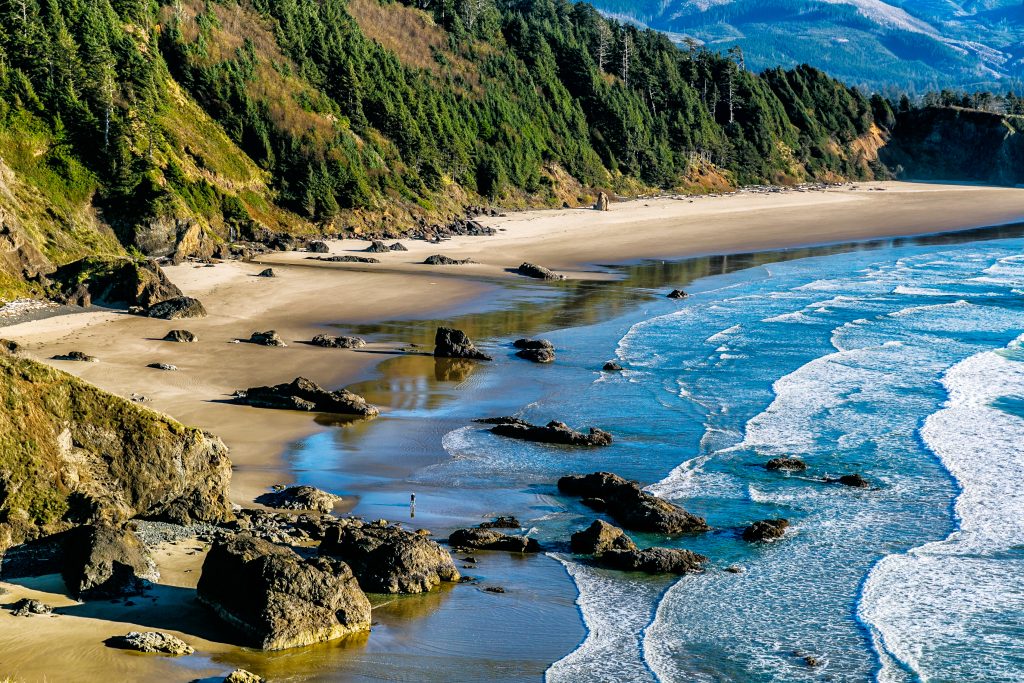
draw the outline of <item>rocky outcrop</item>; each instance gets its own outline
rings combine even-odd
[[[23,598],[12,605],[11,612],[12,616],[19,616],[26,617],[36,615],[42,615],[51,614],[53,609],[51,606],[34,599]]]
[[[344,263],[366,263],[370,264],[375,263],[380,263],[379,259],[368,257],[363,257],[347,254],[343,255],[338,255],[327,257],[306,257],[309,259],[327,262]]]
[[[206,317],[207,313],[206,309],[198,299],[185,296],[179,296],[156,304],[147,311],[147,317],[170,320]]]
[[[769,459],[765,464],[765,468],[770,471],[798,472],[802,472],[806,470],[807,466],[805,462],[797,458],[785,457]]]
[[[43,253],[39,251],[26,236],[19,219],[0,205],[0,273],[5,273],[14,278],[30,280],[51,272],[54,268]]]
[[[598,195],[594,205],[593,204],[593,209],[599,211],[609,211],[609,197],[605,192],[601,191]]]
[[[641,550],[610,550],[600,555],[596,560],[600,565],[614,570],[645,572],[651,574],[684,574],[701,572],[708,561],[707,557],[688,550],[659,547],[654,547]]]
[[[478,349],[475,345],[463,331],[445,327],[438,327],[435,336],[435,343],[434,356],[441,358],[457,358],[477,360],[492,360],[492,358]]]
[[[556,273],[545,267],[524,261],[516,270],[518,274],[535,279],[550,280],[564,280],[565,276]]]
[[[162,339],[166,341],[181,343],[193,343],[198,341],[198,337],[193,333],[187,330],[176,329],[168,332]]]
[[[84,599],[106,599],[138,594],[152,581],[159,577],[154,563],[145,547],[132,531],[122,527],[106,524],[95,525],[89,524],[72,530],[65,541],[62,574],[66,586],[73,597]]]
[[[364,347],[366,343],[364,339],[348,336],[336,336],[321,334],[313,337],[310,344],[326,348],[336,348],[351,349]]]
[[[248,340],[249,343],[265,346],[278,347],[286,347],[287,345],[280,336],[278,332],[274,330],[269,330],[262,332],[253,332]]]
[[[574,533],[570,540],[570,547],[573,553],[579,554],[600,555],[608,551],[615,550],[636,551],[637,547],[631,538],[621,529],[601,520],[595,520],[587,529]]]
[[[709,527],[704,519],[692,514],[669,502],[643,491],[638,484],[606,471],[583,475],[563,476],[558,482],[558,490],[566,495],[582,497],[591,501],[591,507],[602,509],[625,528],[640,531],[673,534],[707,531]]]
[[[349,565],[364,590],[375,593],[420,593],[429,591],[444,582],[457,582],[461,578],[448,552],[425,535],[406,531],[397,526],[382,524],[348,524],[327,529],[319,553],[341,559]]]
[[[53,356],[52,359],[55,360],[93,363],[98,362],[98,358],[84,353],[80,351],[71,351],[65,354],[58,354]]]
[[[450,546],[458,548],[467,548],[485,550],[495,550],[525,553],[532,553],[539,552],[541,548],[536,539],[522,536],[504,534],[492,529],[477,528],[473,529],[460,529],[453,532],[449,537],[448,541]]]
[[[230,468],[226,447],[215,437],[96,388],[64,372],[27,359],[0,355],[0,425],[0,509],[6,511],[0,524],[0,549],[44,533],[58,532],[74,524],[124,521],[137,516],[186,524],[197,522],[222,522],[233,518],[227,496]]]
[[[440,254],[428,256],[423,262],[425,265],[464,265],[474,263],[473,259],[456,259]]]
[[[313,510],[328,513],[332,511],[336,503],[340,501],[341,497],[310,486],[300,485],[285,488],[281,490],[263,494],[256,498],[255,502],[268,507],[279,509],[304,510]]]
[[[264,408],[297,410],[369,417],[376,416],[379,412],[377,408],[369,404],[360,396],[344,389],[333,391],[324,389],[310,380],[300,377],[291,382],[270,386],[256,387],[236,392],[235,401],[247,405]]]
[[[689,295],[685,291],[678,289],[673,289],[667,296],[667,298],[676,300],[688,298]]]
[[[515,516],[499,516],[489,521],[479,524],[478,527],[482,529],[519,529],[523,527],[521,523]]]
[[[538,363],[549,363],[555,361],[555,349],[552,343],[547,340],[519,339],[514,342],[513,346],[519,350],[516,354],[518,357]]]
[[[178,638],[168,633],[152,631],[148,632],[139,632],[133,631],[123,636],[114,636],[105,641],[107,645],[117,648],[133,650],[145,653],[154,653],[175,656],[189,655],[194,652],[194,648]]]
[[[785,530],[789,527],[789,522],[785,519],[780,518],[776,519],[769,519],[758,521],[745,528],[742,534],[743,539],[748,542],[764,542],[776,540],[783,537]]]
[[[198,223],[192,223],[179,230],[171,259],[173,263],[178,264],[189,258],[208,260],[213,256],[217,244]]]
[[[205,560],[197,588],[198,599],[212,608],[223,620],[243,633],[250,644],[265,650],[279,650],[327,641],[370,629],[370,604],[348,566],[343,562],[325,557],[304,559],[290,549],[255,538],[248,534],[239,534],[214,544]]]
[[[63,266],[49,276],[52,284],[51,296],[56,300],[81,304],[87,298],[91,303],[112,306],[137,306],[148,309],[162,302],[183,296],[181,290],[171,282],[155,261],[122,257],[105,258],[101,257],[88,257]]]
[[[612,442],[612,434],[595,427],[590,427],[587,433],[580,432],[561,422],[553,421],[544,426],[534,425],[518,419],[510,418],[508,422],[499,423],[490,429],[492,433],[510,438],[559,445],[595,447],[600,446],[609,446]]]

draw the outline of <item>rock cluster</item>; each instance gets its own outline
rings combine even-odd
[[[435,347],[433,355],[440,358],[457,358],[477,360],[493,360],[490,356],[480,351],[463,331],[445,327],[438,327],[435,336]]]
[[[179,296],[158,303],[149,308],[147,312],[148,317],[167,320],[174,320],[190,318],[199,318],[207,316],[207,311],[200,301],[194,298],[185,296]]]
[[[552,363],[555,359],[555,349],[552,343],[547,340],[519,339],[514,342],[513,346],[519,350],[515,353],[518,357],[538,363]]]
[[[133,631],[123,636],[110,637],[106,642],[109,646],[124,649],[128,649],[146,653],[156,653],[174,656],[190,655],[194,652],[194,648],[178,638],[168,633],[152,631],[148,632],[139,632]]]
[[[518,418],[491,418],[490,421],[498,422],[489,430],[494,434],[511,438],[550,444],[573,446],[609,446],[612,442],[612,434],[595,427],[590,427],[587,433],[580,432],[561,422],[553,421],[544,426],[534,425]]]
[[[540,552],[540,546],[536,539],[523,536],[503,534],[492,529],[483,528],[458,529],[449,536],[448,542],[450,546],[457,548],[467,548],[483,550],[497,550],[513,552],[530,553]]]
[[[765,542],[775,540],[781,538],[784,534],[789,525],[788,520],[780,518],[776,519],[769,519],[758,521],[745,528],[742,535],[743,539],[748,542]]]
[[[870,486],[869,482],[859,474],[847,474],[837,478],[827,477],[823,480],[827,483],[838,483],[842,485],[854,488],[869,488]]]
[[[336,503],[340,501],[341,497],[310,486],[300,485],[285,488],[281,490],[263,494],[256,498],[255,502],[268,507],[279,509],[304,510],[312,510],[327,513],[332,511]]]
[[[641,531],[670,534],[708,531],[709,527],[704,519],[692,514],[669,502],[643,491],[637,483],[608,472],[598,472],[592,474],[561,477],[558,482],[558,490],[566,495],[582,497],[588,506],[605,512],[626,528]]]
[[[198,341],[198,336],[188,330],[177,329],[171,330],[163,337],[163,341],[167,341],[181,343],[193,343]]]
[[[235,401],[250,406],[275,409],[286,409],[371,417],[376,416],[379,412],[377,408],[369,404],[360,396],[344,389],[333,391],[326,390],[308,379],[299,377],[291,382],[270,386],[256,387],[236,392]]]
[[[315,240],[310,242],[306,248],[307,251],[313,253],[329,253],[330,249],[328,244],[324,241],[320,240]]]
[[[274,330],[269,330],[262,332],[253,332],[248,340],[249,343],[266,346],[279,347],[286,347],[287,345],[280,336],[278,332]]]
[[[332,640],[370,628],[371,606],[350,569],[344,562],[325,557],[304,559],[291,550],[245,534],[238,534],[214,544],[205,560],[197,589],[198,598],[213,609],[223,620],[243,633],[250,644],[265,650],[278,650]]]
[[[327,257],[306,257],[312,260],[316,260],[328,262],[345,263],[380,263],[379,259],[368,257],[362,257],[349,254],[338,255]]]
[[[550,280],[564,280],[565,276],[554,272],[545,267],[524,261],[516,270],[518,274],[535,279]]]
[[[336,348],[351,349],[364,347],[366,343],[364,339],[348,336],[336,336],[321,334],[313,337],[310,344],[326,348]]]
[[[489,521],[479,524],[478,527],[484,529],[494,529],[498,528],[505,529],[519,529],[523,527],[521,523],[515,516],[499,516]]]
[[[377,523],[360,525],[351,524],[328,528],[320,547],[320,554],[339,558],[349,565],[364,590],[376,593],[419,593],[428,591],[444,582],[459,582],[460,576],[449,553],[425,535],[406,531],[395,525]]]
[[[183,296],[181,290],[171,282],[155,261],[120,257],[87,257],[61,267],[48,276],[54,289],[51,296],[58,301],[86,306],[97,303],[113,306],[139,306],[146,310],[161,302]]]
[[[81,599],[98,599],[113,598],[139,594],[151,582],[159,578],[155,566],[146,548],[133,532],[127,529],[106,524],[98,525],[89,524],[78,527],[70,531],[64,545],[63,579],[71,595]]]
[[[24,617],[36,615],[52,614],[52,607],[37,600],[25,598],[20,600],[12,605],[11,614],[14,616],[22,616]]]
[[[603,365],[602,370],[605,372],[620,372],[624,369],[618,362],[614,361],[608,361]]]
[[[475,263],[472,259],[457,259],[439,254],[428,256],[423,262],[425,265],[463,265]]]

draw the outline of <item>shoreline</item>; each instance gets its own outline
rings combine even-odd
[[[320,332],[342,333],[391,321],[407,331],[426,318],[471,320],[493,314],[504,336],[524,331],[522,318],[501,315],[511,306],[529,303],[541,308],[567,298],[588,280],[613,280],[626,271],[592,264],[683,259],[721,226],[768,225],[761,236],[745,235],[748,245],[779,237],[769,225],[794,211],[843,207],[851,200],[828,197],[832,190],[797,195],[795,205],[772,206],[774,195],[732,195],[711,225],[695,231],[695,239],[675,257],[681,215],[657,216],[660,207],[637,207],[634,203],[683,200],[640,200],[621,204],[589,235],[583,231],[602,215],[589,210],[528,212],[486,222],[507,230],[497,236],[457,238],[439,245],[405,241],[411,251],[379,255],[383,263],[357,267],[308,261],[303,253],[276,253],[252,263],[227,262],[210,268],[189,264],[167,268],[168,275],[188,294],[201,298],[211,314],[205,319],[168,322],[107,311],[57,316],[0,329],[0,335],[25,343],[31,356],[41,360],[74,349],[100,357],[99,364],[46,361],[124,397],[137,392],[151,398],[147,405],[221,436],[233,451],[232,499],[247,506],[271,484],[292,482],[298,463],[284,461],[285,450],[318,434],[331,440],[343,430],[318,422],[309,414],[248,408],[222,402],[233,389],[290,380],[301,374],[331,388],[361,380],[383,382],[394,396],[409,396],[411,381],[433,369],[433,359],[393,378],[381,377],[382,368],[399,365],[399,359],[419,357],[395,355],[399,340],[372,338],[365,352],[323,349],[299,343]],[[835,241],[812,243],[822,247],[904,237],[928,237],[973,230],[983,218],[948,230],[941,227],[961,215],[949,207],[963,199],[963,188],[957,186],[932,210],[949,214],[936,220],[940,228],[892,234],[909,216],[885,225],[870,224],[853,231],[854,218],[847,216],[838,228],[820,230],[836,237]],[[71,620],[66,613],[32,643],[60,636],[79,657],[87,653],[109,663],[125,654],[105,648],[95,637],[97,630],[122,633],[131,619],[118,619],[115,605],[95,616]],[[204,654],[191,664],[154,658],[129,657],[140,673],[181,672],[188,665],[199,675],[219,661],[246,661],[236,647],[177,631]],[[1014,224],[1024,217],[1024,191],[996,189],[982,215],[1005,214],[993,226]],[[528,258],[571,274],[569,283],[536,283],[505,271]],[[165,563],[171,585],[187,588],[195,579],[202,554],[190,555],[183,566],[175,549]],[[263,348],[230,340],[270,328],[278,329],[289,345],[287,349]],[[480,260],[479,265],[432,268],[411,263],[433,253]],[[201,336],[198,344],[180,344],[158,341],[167,329],[188,328]],[[620,235],[608,237],[607,230],[625,225],[663,233],[659,240],[646,234],[627,244]],[[863,194],[883,200],[867,214],[876,216],[894,203],[887,198],[926,192],[911,187],[904,192]],[[407,640],[400,618],[396,629],[372,636],[361,657],[376,651],[372,638]],[[767,249],[747,248],[714,252],[724,257],[763,251],[780,252],[811,244],[793,244]],[[26,622],[0,614],[0,644]],[[334,255],[362,251],[368,242],[330,242]],[[180,372],[162,372],[144,367],[155,360],[178,364]],[[570,219],[554,240],[543,238],[552,223]],[[406,607],[426,624],[434,608]],[[255,273],[269,265],[279,271],[276,279],[255,278]],[[646,208],[640,219],[613,215]],[[724,245],[740,245],[742,235],[730,235]],[[664,251],[647,254],[641,251],[655,244]],[[334,662],[334,673],[348,669],[344,662]],[[45,675],[41,667],[19,676]],[[424,396],[436,389],[429,386],[416,389]],[[373,453],[370,463],[382,463],[380,453]],[[608,257],[582,258],[601,250]],[[806,216],[803,221],[829,220],[820,216]],[[544,326],[544,320],[531,319],[530,324]],[[452,599],[434,597],[432,605]],[[843,238],[845,228],[858,233]],[[467,603],[478,608],[477,595]],[[574,243],[589,240],[585,249]],[[263,668],[273,674],[273,662]]]

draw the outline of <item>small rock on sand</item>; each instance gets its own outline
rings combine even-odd
[[[155,631],[143,632],[132,631],[123,636],[113,636],[105,642],[112,647],[135,650],[140,652],[165,654],[175,656],[188,655],[194,653],[194,648],[178,638],[168,633]]]

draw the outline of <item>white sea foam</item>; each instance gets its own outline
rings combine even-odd
[[[707,338],[705,341],[710,344],[718,344],[741,332],[743,328],[742,324],[736,324],[713,335]]]

